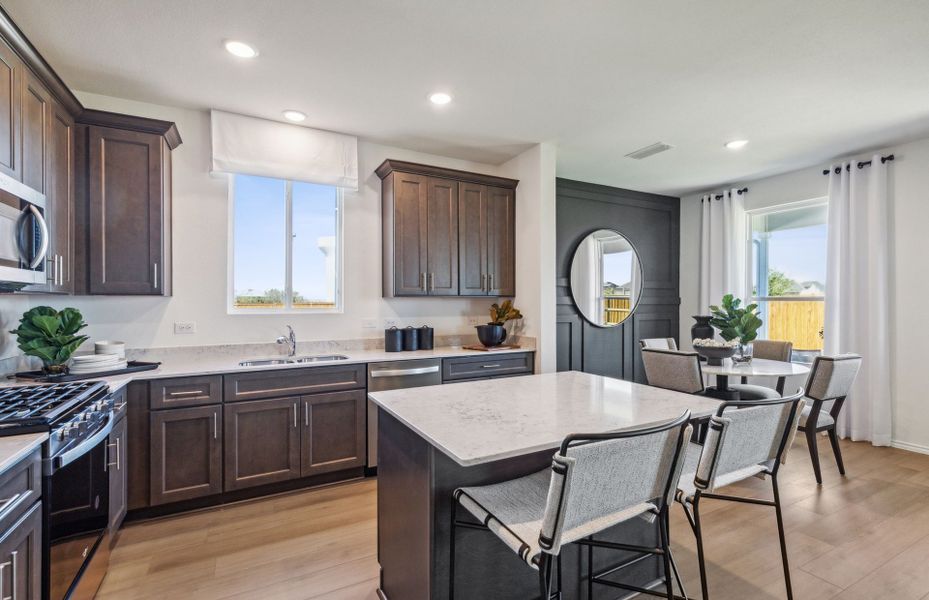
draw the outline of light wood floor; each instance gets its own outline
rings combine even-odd
[[[98,595],[98,600],[259,598],[264,599],[376,600],[376,482],[365,480],[126,527],[112,557],[109,572]],[[799,439],[781,476],[795,599],[800,600],[929,600],[929,457],[899,450],[842,442],[849,476],[842,479],[835,470],[828,444],[820,444],[825,480],[821,489],[815,485],[804,441]],[[707,500],[703,506],[712,600],[764,600],[785,598],[773,510],[769,508]],[[693,538],[678,506],[673,509],[672,537],[677,560],[692,598],[700,597]],[[767,481],[754,480],[726,489],[726,493],[771,495]]]

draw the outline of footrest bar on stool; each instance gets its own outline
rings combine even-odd
[[[592,580],[596,583],[620,589],[663,598],[667,598],[667,594],[646,588],[622,583],[614,582],[596,577]],[[674,596],[675,600],[689,600],[688,598],[675,594]]]

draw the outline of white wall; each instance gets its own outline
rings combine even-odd
[[[929,316],[924,303],[929,294],[929,279],[925,276],[929,246],[929,138],[883,150],[883,154],[895,154],[895,160],[890,168],[892,241],[892,347],[894,434],[894,445],[929,453],[929,411],[925,407],[926,399],[925,356],[929,334]],[[689,329],[698,304],[698,289],[700,238],[700,198],[702,194],[682,198],[681,206],[681,340],[689,340]],[[737,182],[750,188],[744,199],[748,210],[797,201],[827,196],[828,178],[822,175],[823,165],[755,181]]]
[[[0,316],[5,332],[28,306],[47,304],[57,308],[73,306],[81,310],[89,324],[86,332],[94,339],[120,339],[132,347],[153,347],[274,341],[288,323],[293,325],[300,340],[332,340],[382,337],[381,322],[376,329],[362,329],[362,319],[397,318],[402,325],[430,324],[440,334],[473,333],[467,317],[480,317],[483,322],[492,299],[384,299],[381,295],[381,228],[380,181],[373,171],[386,157],[524,179],[516,194],[522,208],[517,213],[517,227],[522,229],[524,216],[532,221],[528,228],[539,229],[537,211],[531,205],[540,202],[548,179],[554,187],[554,153],[537,147],[528,150],[526,158],[518,157],[506,167],[463,161],[359,141],[360,191],[344,194],[344,313],[319,315],[230,315],[226,314],[227,240],[228,199],[226,178],[209,176],[210,156],[209,114],[201,111],[155,105],[78,92],[78,96],[87,107],[175,121],[184,143],[173,152],[173,296],[169,298],[133,297],[63,297],[36,295],[25,298],[0,296]],[[523,298],[523,289],[533,289],[533,298],[539,285],[538,255],[526,251],[517,256],[517,293]],[[540,306],[524,310],[529,331],[539,331]],[[195,321],[197,332],[191,335],[174,335],[174,321]],[[18,352],[8,336],[0,338],[0,357]],[[549,211],[553,212],[554,194],[551,190]]]

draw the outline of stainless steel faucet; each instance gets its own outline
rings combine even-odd
[[[279,344],[285,344],[285,343],[289,345],[289,356],[292,357],[296,355],[296,338],[295,333],[293,329],[289,324],[287,327],[289,334],[287,337],[283,336],[278,337],[276,341]]]

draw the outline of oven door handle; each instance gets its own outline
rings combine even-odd
[[[112,431],[114,426],[114,415],[111,411],[108,415],[106,424],[102,427],[89,438],[85,440],[77,446],[57,456],[50,458],[46,464],[45,473],[49,475],[73,462],[85,454],[89,452],[101,442],[107,438]]]

